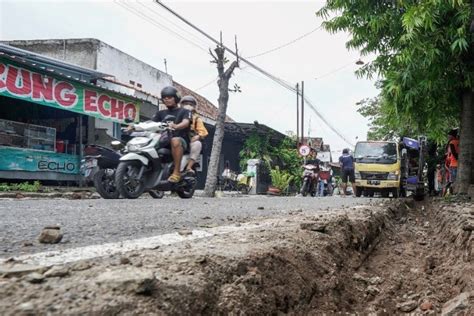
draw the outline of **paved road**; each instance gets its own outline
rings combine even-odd
[[[334,208],[346,207],[359,204],[368,204],[372,199],[345,197],[331,197],[319,198],[250,196],[252,197],[228,197],[211,199],[197,197],[187,200],[167,196],[160,200],[145,198],[135,200],[70,200],[60,199],[0,200],[0,258],[5,258],[25,254],[112,242],[159,235],[174,232],[178,230],[227,225],[266,217],[283,216],[293,211],[301,210],[306,213],[315,213]],[[59,225],[64,233],[63,242],[55,245],[46,245],[38,243],[37,238],[43,227],[52,224]]]

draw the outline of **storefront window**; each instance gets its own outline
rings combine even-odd
[[[0,146],[7,146],[12,147],[25,148],[48,151],[56,151],[56,128],[47,127],[0,119]]]

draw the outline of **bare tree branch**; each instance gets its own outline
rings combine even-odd
[[[224,73],[223,75],[228,81],[232,75],[235,68],[239,67],[239,64],[237,60],[235,61],[233,61],[231,65],[229,67]]]
[[[217,64],[218,63],[218,59],[214,54],[210,48],[209,47],[209,52],[212,57],[213,57],[214,61],[212,62],[215,62]]]

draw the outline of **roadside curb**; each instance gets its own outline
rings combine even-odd
[[[30,192],[16,191],[0,192],[0,199],[15,199],[32,198],[36,199],[41,198],[54,198],[77,199],[96,199],[101,197],[93,191],[85,190],[80,191],[53,192]]]

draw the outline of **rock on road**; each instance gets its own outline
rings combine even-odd
[[[272,217],[283,216],[296,212],[311,214],[329,211],[334,208],[344,208],[349,210],[351,206],[371,203],[371,199],[344,197],[307,198],[299,197],[276,197],[258,196],[211,198],[196,197],[188,200],[167,196],[158,201],[150,198],[142,198],[135,200],[105,200],[101,199],[81,200],[51,199],[10,199],[0,200],[0,258],[93,245],[122,241],[171,233],[181,230],[188,230],[230,225]],[[42,228],[49,225],[59,225],[64,235],[60,244],[40,244],[37,240]]]

